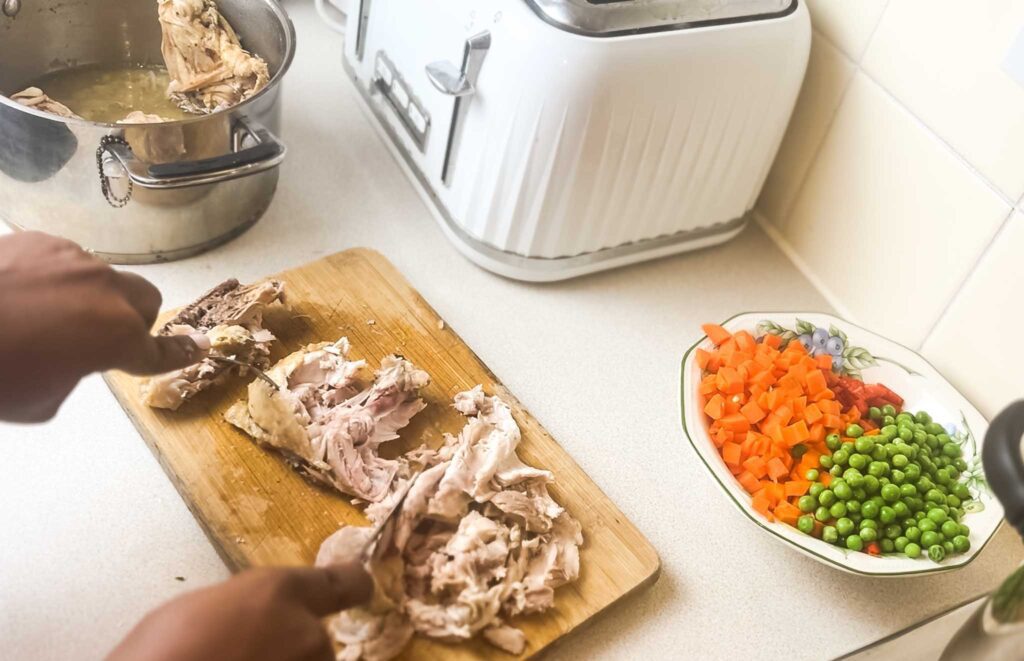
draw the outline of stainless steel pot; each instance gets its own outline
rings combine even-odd
[[[266,59],[273,77],[266,88],[246,102],[224,111],[177,122],[130,127],[67,119],[29,109],[0,96],[0,219],[15,228],[40,230],[72,239],[113,263],[144,263],[184,258],[232,239],[256,222],[268,208],[276,189],[285,147],[279,140],[281,80],[291,64],[295,48],[295,30],[283,9],[273,0],[218,0],[218,7],[240,36],[245,47]],[[156,0],[5,0],[0,18],[0,92],[11,94],[47,73],[62,68],[92,64],[162,64]]]

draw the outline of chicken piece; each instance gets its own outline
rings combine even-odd
[[[210,356],[199,363],[176,371],[153,377],[143,382],[142,389],[143,401],[151,407],[175,410],[195,394],[225,381],[234,373],[244,374],[248,369],[216,360],[217,357],[233,358],[262,369],[269,364],[270,346],[275,339],[272,333],[262,327],[263,311],[274,302],[283,301],[283,283],[276,280],[242,287],[237,280],[230,280],[221,284],[181,311],[160,330],[161,335],[205,333],[211,342]]]
[[[268,84],[270,76],[267,64],[263,59],[243,49],[233,28],[220,13],[214,0],[159,0],[158,10],[162,33],[161,53],[171,79],[168,94],[184,111],[196,113],[209,113],[236,105],[256,94]]]
[[[10,99],[24,106],[51,113],[66,118],[79,119],[81,118],[66,106],[50,98],[40,89],[36,87],[30,87],[10,96]]]
[[[133,111],[123,119],[118,121],[118,124],[157,124],[175,121],[155,114],[148,114],[142,111]]]
[[[177,125],[157,126],[151,125],[168,123],[174,121],[154,114],[147,114],[141,111],[134,111],[117,123],[126,125],[125,138],[131,147],[134,154],[145,162],[155,164],[173,162],[181,159],[187,153],[183,128]]]
[[[405,622],[418,634],[450,642],[464,641],[478,634],[492,644],[512,654],[522,654],[528,644],[522,631],[506,624],[504,618],[521,614],[542,612],[554,606],[555,589],[578,578],[580,571],[579,547],[583,542],[580,524],[549,496],[546,486],[554,480],[552,473],[523,464],[516,453],[521,434],[508,406],[496,397],[486,397],[479,386],[455,397],[455,408],[470,418],[459,436],[447,436],[443,448],[423,455],[427,466],[408,490],[397,517],[387,520],[367,569],[386,598],[376,598],[370,610],[342,612],[333,625],[335,640],[344,647],[339,659],[382,659],[397,655],[408,640]],[[365,547],[369,528],[344,527],[322,544],[317,565],[356,558]],[[392,510],[387,500],[367,510],[370,520],[379,523]],[[395,575],[400,568],[402,579],[396,590]]]
[[[278,450],[301,472],[311,478],[364,501],[377,504],[391,494],[394,481],[403,469],[403,461],[382,459],[378,449],[384,443],[398,438],[398,432],[426,405],[417,393],[429,383],[429,376],[406,360],[396,356],[384,357],[373,384],[360,390],[355,388],[355,376],[364,363],[347,361],[348,341],[343,338],[333,345],[311,345],[283,359],[267,373],[280,386],[276,391],[263,381],[250,383],[247,402],[235,404],[226,414],[228,421],[247,432],[260,444]]]

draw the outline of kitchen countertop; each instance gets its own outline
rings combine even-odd
[[[362,113],[340,63],[340,37],[319,23],[310,1],[286,2],[299,34],[298,55],[286,81],[283,138],[291,148],[277,196],[264,220],[240,238],[212,253],[176,263],[134,268],[162,288],[167,306],[181,305],[228,276],[251,280],[354,246],[369,246],[388,257],[656,546],[665,565],[659,583],[599,616],[585,634],[565,638],[553,657],[619,659],[679,657],[819,659],[841,655],[994,587],[1024,556],[1019,539],[1005,527],[972,565],[953,574],[905,579],[871,579],[842,574],[781,545],[750,524],[715,485],[681,435],[677,409],[678,361],[705,321],[722,320],[742,310],[829,309],[823,298],[755,225],[725,246],[562,283],[533,285],[502,279],[476,268],[457,254]],[[39,659],[99,658],[145,613],[177,593],[227,578],[228,572],[151,454],[98,376],[80,384],[54,421],[41,426],[0,426],[0,658]]]

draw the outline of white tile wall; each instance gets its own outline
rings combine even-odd
[[[814,27],[840,48],[855,61],[860,59],[870,39],[889,0],[807,0]]]
[[[1024,88],[1002,67],[1017,36],[1024,27],[1024,0],[975,0],[969,5],[951,0],[892,0],[862,61],[864,69],[905,104],[909,109],[1008,196],[1015,200],[1024,195]]]
[[[1024,268],[1020,265],[1024,251],[1024,213],[1018,211],[1007,224],[923,346],[923,353],[937,368],[954,381],[969,399],[987,416],[994,416],[1008,403],[1024,397],[1024,352],[1015,350],[1014,341],[1024,324]]]
[[[1008,54],[1024,28],[1024,0],[976,0],[968,4],[947,0],[808,0],[815,32],[809,73],[788,133],[757,207],[763,223],[837,307],[855,320],[923,351],[989,415],[1005,402],[1024,396],[1024,379],[1006,376],[1023,374],[1024,360],[999,359],[1008,366],[987,364],[987,341],[978,339],[978,320],[1019,328],[1024,316],[1009,309],[1006,292],[1024,292],[1024,267],[1016,266],[1024,252],[1024,90],[1005,67]]]
[[[897,341],[915,346],[921,343],[1010,210],[1010,206],[974,175],[962,162],[864,73],[857,74],[783,230],[790,244],[834,296],[862,322]],[[911,306],[903,296],[891,296],[893,286],[913,292]]]

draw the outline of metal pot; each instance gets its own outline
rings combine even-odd
[[[242,104],[214,114],[160,124],[124,126],[64,118],[30,109],[0,96],[0,220],[17,229],[40,230],[72,239],[114,263],[147,263],[188,257],[232,239],[256,222],[268,208],[275,192],[285,147],[275,136],[279,130],[281,80],[291,63],[295,48],[295,31],[283,8],[273,0],[218,0],[218,7],[240,36],[246,48],[266,59],[273,77],[266,88]],[[71,66],[102,64],[162,64],[156,0],[0,0],[0,91],[9,95],[49,72]]]
[[[1024,566],[1021,566],[986,600],[967,623],[960,629],[943,654],[942,661],[956,661],[960,659],[1024,659]],[[1004,507],[1006,521],[1024,537],[1024,449],[1021,442],[1024,437],[1024,400],[1011,405],[993,420],[986,435],[982,451],[982,458],[986,478],[993,492]]]

